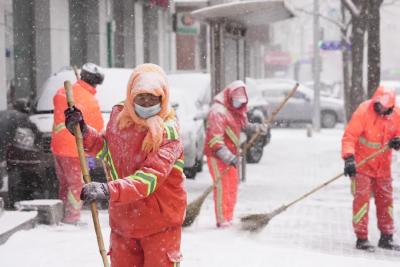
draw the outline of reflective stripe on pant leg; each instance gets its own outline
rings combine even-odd
[[[377,210],[378,227],[381,232],[385,234],[393,234],[394,230],[394,225],[392,212],[393,208],[393,195],[392,178],[383,178],[379,177],[375,179],[375,184],[374,188],[375,194],[375,203]]]
[[[77,200],[71,190],[69,190],[67,196],[68,201],[74,209],[79,210],[81,207],[80,203],[81,204],[80,200]]]
[[[372,178],[358,173],[354,179],[355,183],[355,191],[353,203],[353,216],[352,221],[354,230],[357,238],[363,239],[368,238],[368,219],[369,221],[368,215],[370,195],[372,190]]]
[[[353,215],[353,222],[356,224],[358,224],[365,215],[367,214],[368,210],[368,203],[365,203],[357,212],[357,213]]]
[[[219,223],[224,222],[223,209],[223,195],[222,181],[222,177],[220,177],[220,173],[218,167],[217,161],[216,159],[212,157],[211,160],[211,164],[213,171],[215,179],[216,184],[215,189],[216,187],[216,200],[217,220]],[[216,182],[217,178],[220,181]]]

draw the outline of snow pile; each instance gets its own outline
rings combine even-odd
[[[354,249],[355,240],[351,223],[352,218],[350,186],[348,178],[341,179],[307,199],[299,203],[273,219],[262,232],[255,234],[239,231],[239,217],[245,214],[259,212],[268,212],[296,198],[342,171],[343,163],[340,157],[340,141],[342,129],[326,130],[307,139],[305,130],[273,129],[271,143],[266,149],[261,163],[256,165],[248,165],[247,182],[240,184],[235,224],[232,228],[220,230],[215,227],[214,208],[211,196],[206,200],[199,216],[192,226],[183,232],[182,251],[184,257],[183,266],[196,266],[263,267],[268,266],[279,267],[340,266],[387,267],[398,266],[400,253],[379,249],[373,254]],[[22,231],[12,236],[8,242],[0,247],[0,267],[34,266],[46,267],[54,266],[61,267],[78,266],[93,267],[102,266],[89,211],[85,210],[82,219],[89,224],[84,228],[66,225],[60,226],[41,226],[29,231]],[[206,168],[193,180],[186,180],[189,200],[196,198],[210,183],[211,179]],[[399,162],[397,154],[394,162],[395,214],[396,229],[400,228],[399,221],[400,217]],[[370,240],[375,245],[380,234],[376,228],[375,208],[372,199],[370,213]],[[100,217],[106,248],[109,244],[109,232],[107,211],[100,211]],[[394,238],[400,242],[400,236],[396,234]]]

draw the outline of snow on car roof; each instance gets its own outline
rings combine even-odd
[[[100,106],[102,112],[110,112],[114,105],[124,100],[126,96],[126,88],[128,81],[133,69],[112,68],[104,68],[105,78],[102,85],[97,86],[97,91],[96,98],[98,99]],[[76,80],[75,76],[72,70],[64,70],[53,75],[45,82],[42,88],[42,93],[38,100],[37,111],[49,111],[53,110],[53,98],[57,90],[62,87],[65,80],[70,80],[73,84]]]

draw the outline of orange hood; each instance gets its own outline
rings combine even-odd
[[[142,149],[146,152],[157,151],[161,144],[163,137],[164,121],[174,116],[173,110],[169,108],[169,91],[166,74],[160,66],[149,63],[136,66],[131,75],[127,87],[127,93],[124,107],[117,119],[119,128],[122,129],[135,125],[141,126],[149,130],[143,142]],[[157,96],[161,96],[161,110],[158,115],[145,119],[140,118],[136,113],[134,109],[134,100],[136,96],[143,93],[148,93]]]
[[[394,107],[396,104],[396,94],[394,89],[392,88],[386,88],[382,86],[379,86],[372,97],[373,103],[375,103],[379,102],[383,107],[388,108]]]

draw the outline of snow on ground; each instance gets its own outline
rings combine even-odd
[[[343,178],[272,219],[265,229],[256,235],[240,231],[238,218],[246,213],[268,212],[294,199],[342,171],[343,165],[339,152],[342,129],[326,130],[307,139],[305,129],[273,129],[271,143],[266,149],[261,163],[256,165],[248,165],[247,182],[240,185],[235,224],[231,229],[216,229],[212,199],[210,196],[205,202],[200,215],[191,227],[184,230],[182,244],[184,259],[182,266],[242,266],[256,267],[271,266],[277,267],[318,266],[398,266],[400,259],[400,253],[379,250],[375,253],[365,253],[354,249],[355,240],[351,224],[351,196],[348,178]],[[90,224],[86,227],[62,226],[40,226],[32,230],[19,232],[10,238],[0,249],[0,267],[27,266],[43,267],[52,266],[102,266],[89,213],[86,209],[82,219]],[[187,180],[187,186],[190,201],[198,196],[211,182],[206,167],[194,180]],[[399,195],[399,162],[396,158],[394,166],[395,192],[395,209],[396,229],[400,228]],[[376,244],[380,235],[376,227],[375,208],[371,204],[370,217],[370,241]],[[107,248],[109,230],[106,211],[101,211],[100,217]],[[400,242],[400,236],[396,233],[395,238]]]

